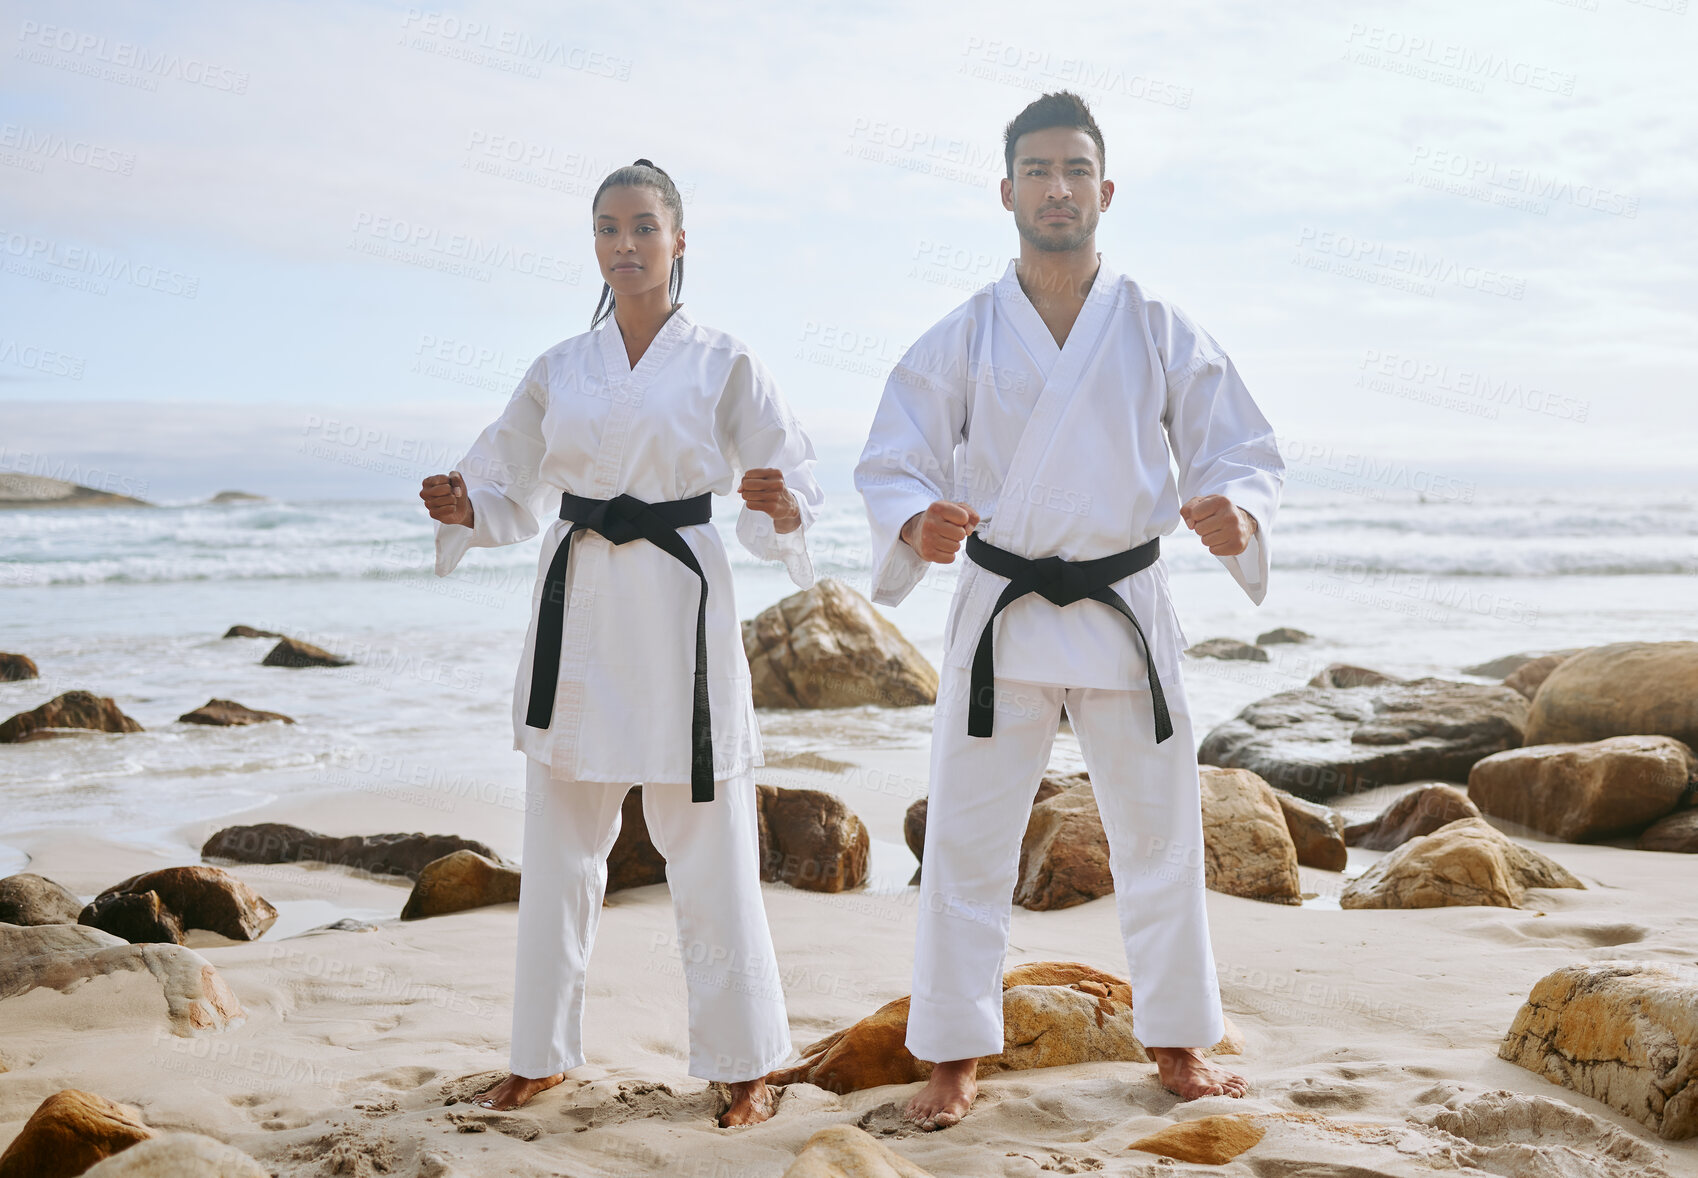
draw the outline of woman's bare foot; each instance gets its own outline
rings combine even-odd
[[[1164,1047],[1145,1047],[1146,1053],[1157,1061],[1159,1077],[1165,1088],[1187,1100],[1218,1094],[1241,1097],[1248,1091],[1248,1082],[1242,1075],[1207,1061],[1198,1048]]]
[[[976,1058],[936,1063],[927,1084],[910,1100],[904,1115],[924,1130],[930,1131],[956,1125],[966,1114],[977,1095]]]
[[[751,1080],[727,1083],[732,1105],[718,1120],[719,1127],[733,1127],[754,1124],[767,1120],[775,1113],[777,1102],[777,1093],[767,1085],[763,1077]]]
[[[564,1072],[541,1078],[529,1078],[510,1073],[506,1079],[474,1098],[470,1103],[480,1107],[501,1110],[511,1109],[524,1104],[534,1095],[563,1081]]]

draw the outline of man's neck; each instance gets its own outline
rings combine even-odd
[[[1016,269],[1016,277],[1023,291],[1051,332],[1058,346],[1063,346],[1093,284],[1101,263],[1092,238],[1076,250],[1061,252],[1039,250],[1024,241]]]

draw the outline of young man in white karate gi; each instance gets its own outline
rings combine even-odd
[[[1022,834],[1065,707],[1085,759],[1107,837],[1133,996],[1134,1029],[1168,1088],[1185,1098],[1247,1092],[1246,1079],[1202,1056],[1225,1033],[1206,914],[1199,773],[1179,662],[1186,641],[1172,604],[1158,539],[1185,522],[1258,605],[1268,588],[1268,536],[1285,472],[1272,430],[1217,342],[1174,305],[1118,271],[1095,251],[1095,226],[1112,201],[1100,131],[1083,101],[1066,91],[1041,96],[1007,126],[1002,197],[1021,237],[1020,258],[921,337],[891,372],[854,477],[866,503],[874,541],[873,601],[899,604],[934,562],[948,564],[967,548],[948,618],[934,735],[907,1049],[937,1066],[906,1112],[927,1130],[955,1124],[973,1103],[977,1059],[1003,1051],[1001,980]]]

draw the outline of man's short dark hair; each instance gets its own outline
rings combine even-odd
[[[1070,91],[1063,90],[1043,94],[1023,109],[1005,128],[1004,139],[1005,159],[1008,178],[1013,179],[1016,142],[1026,133],[1056,127],[1069,127],[1083,130],[1095,144],[1099,157],[1099,168],[1106,168],[1103,136],[1089,108],[1081,97]]]

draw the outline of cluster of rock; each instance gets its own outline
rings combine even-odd
[[[1184,654],[1189,657],[1268,662],[1270,657],[1265,647],[1271,645],[1305,643],[1313,640],[1313,635],[1294,627],[1280,627],[1260,634],[1252,644],[1228,637],[1212,638],[1186,648]]]
[[[868,705],[900,707],[935,704],[939,674],[909,641],[859,593],[836,577],[821,577],[812,588],[790,595],[742,624],[743,643],[750,666],[755,707],[820,708]]]

